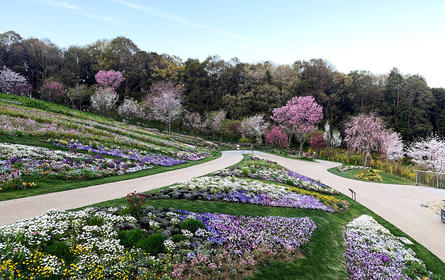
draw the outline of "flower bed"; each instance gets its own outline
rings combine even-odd
[[[0,227],[0,275],[17,279],[151,279],[195,279],[236,278],[250,275],[259,264],[276,259],[283,260],[292,260],[301,255],[299,246],[310,241],[312,234],[317,227],[311,218],[255,217],[232,216],[223,214],[196,213],[180,210],[165,210],[148,207],[143,209],[141,217],[137,219],[128,215],[121,215],[122,208],[91,208],[74,212],[52,210],[41,216],[14,224]]]
[[[87,179],[91,179],[134,172],[151,168],[149,164],[128,159],[124,161],[118,158],[113,159],[109,158],[104,158],[100,155],[90,156],[81,153],[52,150],[46,148],[16,144],[0,143],[0,176],[4,179],[0,185],[3,190],[12,189],[20,189],[15,186],[19,180],[18,186],[23,186],[22,177],[27,176],[43,176],[54,179],[76,179],[80,180]],[[15,185],[11,184],[15,181]],[[28,186],[34,187],[32,184]]]
[[[351,280],[372,279],[429,279],[430,274],[427,270],[422,261],[418,259],[412,249],[408,248],[401,242],[399,238],[393,235],[370,216],[366,215],[362,215],[348,224],[345,231],[346,249],[345,257]]]
[[[360,171],[354,175],[354,179],[355,178],[367,181],[371,181],[382,182],[383,180],[383,179],[380,174],[379,175],[380,170],[372,169],[365,169]]]
[[[208,176],[210,177],[202,177],[193,179],[185,183],[174,185],[167,189],[163,189],[158,193],[147,194],[147,198],[152,199],[193,199],[217,201],[221,201],[245,203],[279,207],[286,207],[310,209],[317,209],[333,213],[333,209],[325,205],[314,197],[309,195],[297,194],[289,190],[285,187],[271,183],[248,179]]]
[[[370,167],[363,166],[349,165],[340,165],[342,166],[338,166],[337,169],[340,172],[346,172],[350,170],[363,169],[370,169]]]
[[[92,154],[95,154],[111,156],[123,159],[128,159],[139,162],[156,165],[163,166],[171,166],[185,163],[188,161],[172,158],[168,156],[156,154],[150,154],[144,151],[132,150],[128,150],[117,148],[111,148],[100,146],[95,147],[92,145],[86,145],[79,142],[71,141],[69,142],[60,141],[52,143],[56,146],[68,148],[72,150],[78,150],[85,151]]]
[[[245,177],[278,182],[283,183],[300,188],[315,191],[331,194],[337,194],[338,192],[331,188],[315,180],[292,171],[288,170],[274,162],[265,160],[254,156],[250,156],[247,164],[243,167],[228,168],[215,172],[214,175],[223,176],[230,176]]]

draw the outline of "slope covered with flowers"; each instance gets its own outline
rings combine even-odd
[[[74,212],[52,210],[41,216],[6,226],[0,227],[0,276],[5,278],[22,279],[168,279],[176,278],[185,279],[212,279],[216,277],[231,278],[250,274],[257,266],[265,261],[298,257],[302,254],[299,249],[301,245],[309,242],[316,225],[310,218],[258,217],[233,216],[224,214],[196,213],[180,210],[163,210],[150,207],[143,210],[139,218],[124,214],[122,208],[90,208]]]
[[[39,181],[48,179],[63,180],[89,180],[124,174],[149,169],[154,166],[167,167],[204,159],[211,156],[213,151],[217,148],[217,144],[189,136],[185,136],[177,134],[164,134],[154,129],[150,129],[124,123],[60,106],[31,99],[22,98],[23,103],[0,99],[0,191],[8,191],[39,187]],[[33,182],[38,177],[37,184]]]

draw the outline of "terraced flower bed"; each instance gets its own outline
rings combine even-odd
[[[206,213],[196,213],[183,210],[165,210],[148,207],[142,210],[138,219],[126,214],[128,208],[116,207],[90,208],[74,212],[52,210],[41,216],[11,225],[0,227],[0,277],[17,279],[114,279],[196,279],[235,278],[251,275],[260,264],[273,260],[292,260],[302,256],[299,246],[309,242],[316,227],[315,223],[309,218],[261,217],[248,217]]]
[[[185,183],[174,185],[157,193],[146,194],[147,199],[188,199],[201,200],[220,201],[255,204],[267,206],[300,208],[307,209],[316,209],[333,213],[333,209],[319,201],[314,196],[302,194],[298,194],[289,190],[285,187],[274,183],[269,183],[257,180],[229,177],[208,176],[193,179]]]
[[[401,239],[393,235],[370,216],[366,215],[362,215],[348,224],[345,231],[346,249],[345,257],[351,280],[372,279],[433,279],[434,275],[429,272],[421,260],[417,258],[414,251],[401,242]]]
[[[255,156],[249,155],[249,160],[242,166],[238,166],[227,168],[216,172],[213,174],[220,176],[232,176],[252,178],[283,183],[303,189],[331,194],[337,194],[338,192],[328,186],[323,184],[320,182],[307,177],[290,170],[288,170],[274,162],[263,159]]]
[[[0,143],[0,191],[15,189],[22,189],[36,186],[25,184],[30,182],[23,182],[23,177],[30,176],[38,176],[53,179],[60,179],[67,180],[71,179],[82,180],[86,180],[124,174],[152,168],[149,163],[136,161],[132,159],[110,158],[104,158],[100,155],[91,155],[80,153],[55,150],[39,147],[15,144],[4,143]]]

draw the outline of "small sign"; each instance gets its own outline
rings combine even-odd
[[[441,220],[444,224],[445,222],[445,209],[442,209],[441,212]]]

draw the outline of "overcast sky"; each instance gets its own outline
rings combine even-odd
[[[203,59],[210,55],[218,55],[225,59],[237,57],[244,62],[256,62],[268,60],[279,63],[291,63],[297,60],[316,58],[324,58],[331,62],[337,70],[346,73],[352,70],[369,70],[377,74],[388,73],[392,67],[398,67],[403,73],[422,74],[431,87],[445,87],[445,1],[396,1],[386,0],[316,1],[278,0],[272,1],[252,0],[46,0],[1,0],[0,11],[1,16],[0,32],[13,30],[26,37],[48,38],[60,46],[83,45],[102,39],[110,39],[121,35],[131,39],[143,50],[176,55],[184,59],[189,57]]]

